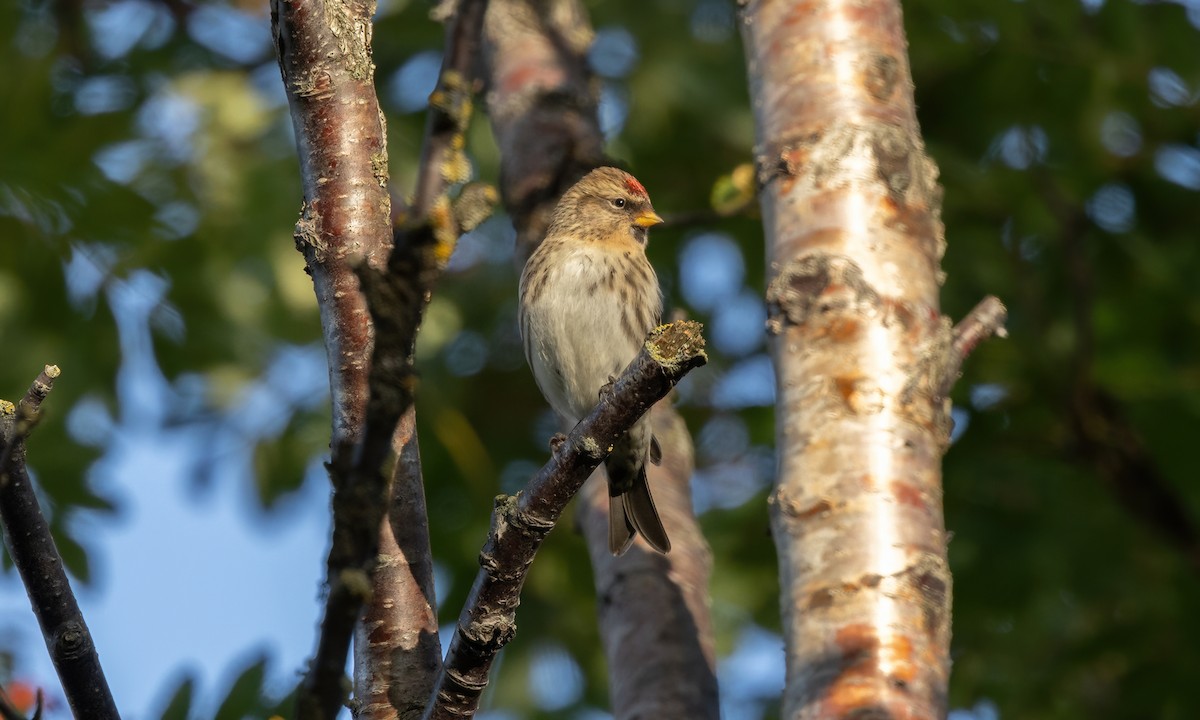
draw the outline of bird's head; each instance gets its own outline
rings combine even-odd
[[[600,167],[584,176],[563,195],[554,212],[549,231],[553,234],[563,233],[586,241],[615,242],[631,240],[643,246],[647,241],[647,229],[663,222],[653,209],[645,187],[630,174],[614,167]]]

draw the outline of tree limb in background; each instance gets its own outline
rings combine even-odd
[[[0,400],[0,518],[9,552],[21,576],[73,716],[93,720],[119,720],[119,714],[106,681],[91,634],[82,615],[64,570],[62,560],[40,507],[26,467],[25,439],[36,422],[41,405],[59,374],[57,366],[46,366],[17,407]]]
[[[661,466],[647,465],[647,476],[673,547],[669,555],[660,555],[637,541],[624,556],[614,557],[608,549],[608,495],[605,475],[597,472],[585,487],[578,511],[594,569],[601,634],[609,669],[614,718],[706,718],[717,720],[720,714],[708,590],[713,558],[691,511],[690,481],[694,467],[690,438],[682,417],[663,402],[650,411],[653,433],[665,450]],[[645,626],[643,607],[654,607],[656,624],[653,633]]]
[[[778,549],[786,658],[783,716],[798,719],[834,717],[944,718],[947,711],[951,593],[942,507],[941,460],[951,429],[945,379],[953,376],[974,335],[972,319],[956,341],[948,320],[939,311],[940,260],[945,247],[936,166],[926,154],[917,121],[899,0],[834,1],[814,4],[759,0],[743,5],[741,20],[758,135],[757,165],[771,279],[767,293],[770,335],[776,370],[779,473],[770,501],[773,536]]]
[[[594,36],[584,10],[577,0],[493,0],[486,16],[483,47],[489,115],[494,135],[501,152],[501,196],[517,231],[517,262],[523,262],[543,237],[551,214],[562,193],[587,172],[604,163],[603,139],[597,119],[598,87],[592,80],[586,54]]]
[[[586,54],[593,36],[586,12],[576,0],[533,2],[526,0],[493,0],[485,22],[484,51],[490,121],[502,155],[502,196],[518,232],[516,257],[520,263],[543,237],[551,213],[561,194],[586,172],[605,162],[602,137],[597,119],[597,86],[589,71]],[[636,672],[644,679],[662,676],[665,682],[688,678],[680,687],[695,689],[697,699],[708,703],[692,717],[714,717],[718,710],[711,618],[706,598],[710,571],[709,550],[698,528],[686,487],[690,476],[668,470],[691,460],[691,437],[683,431],[659,437],[666,466],[647,468],[658,508],[673,540],[673,550],[666,560],[654,560],[651,574],[640,579],[653,592],[622,595],[622,601],[602,609],[600,631],[609,650],[612,706],[620,719],[625,710],[654,707],[663,695],[663,685],[652,682],[625,682]],[[630,553],[623,562],[610,559],[607,535],[586,535],[593,558],[602,558],[593,565],[600,593],[622,591],[608,582],[622,563],[642,562]],[[638,656],[633,661],[612,651],[626,645],[620,635],[627,632],[661,640],[657,652]],[[675,411],[664,405],[654,416],[676,430],[684,427]]]
[[[524,581],[538,549],[575,493],[609,453],[614,442],[689,371],[707,362],[699,323],[685,321],[655,328],[639,353],[592,412],[577,424],[546,465],[517,496],[498,496],[489,537],[480,554],[481,569],[470,592],[451,641],[436,695],[425,717],[429,720],[450,720],[473,717],[497,652],[516,634],[515,613]]]
[[[1088,257],[1087,232],[1091,222],[1084,206],[1068,197],[1051,175],[1042,171],[1036,176],[1041,196],[1058,221],[1066,260],[1065,267],[1071,291],[1075,344],[1070,372],[1070,393],[1066,399],[1068,410],[1069,449],[1092,467],[1124,510],[1158,534],[1183,554],[1194,570],[1200,570],[1200,529],[1179,492],[1164,474],[1117,398],[1095,380],[1093,371],[1095,342],[1094,315],[1095,284],[1093,267]]]

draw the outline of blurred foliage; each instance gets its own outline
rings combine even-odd
[[[946,458],[946,513],[955,583],[953,706],[991,702],[1003,718],[1196,718],[1200,705],[1189,685],[1200,660],[1199,548],[1162,531],[1163,518],[1140,508],[1138,493],[1160,493],[1188,523],[1200,516],[1193,438],[1200,418],[1200,202],[1200,2],[910,0],[905,11],[922,130],[946,188],[945,310],[958,318],[985,293],[998,294],[1009,306],[1011,339],[986,343],[968,362],[955,394],[959,437]],[[0,4],[0,106],[0,379],[0,394],[18,397],[45,362],[65,370],[30,452],[68,569],[86,583],[93,544],[69,521],[74,514],[119,512],[98,461],[131,413],[118,371],[151,341],[164,389],[155,421],[179,431],[240,438],[265,512],[298,487],[306,467],[327,451],[328,399],[288,390],[286,356],[319,342],[317,308],[291,236],[301,197],[291,131],[262,3],[22,2]],[[709,324],[714,362],[681,386],[679,403],[698,441],[697,504],[717,561],[712,590],[720,652],[735,656],[748,628],[779,629],[776,568],[764,510],[774,432],[761,322],[764,257],[758,220],[738,216],[705,226],[657,231],[650,250],[672,305]],[[524,365],[515,324],[516,275],[507,220],[497,217],[465,239],[437,295],[420,341],[420,431],[444,621],[451,622],[466,595],[495,493],[514,490],[544,458],[552,423]],[[744,207],[748,187],[738,180],[755,142],[734,8],[730,0],[625,0],[591,4],[611,154],[629,164],[666,214]],[[576,717],[607,704],[586,552],[568,524],[542,549],[523,596],[519,636],[504,655],[486,701],[529,718]],[[388,118],[394,193],[410,187],[442,33],[423,3],[382,1],[375,37],[378,87]],[[1093,396],[1110,398],[1120,430],[1140,439],[1149,471],[1129,488],[1113,482],[1112,465],[1081,441],[1079,427],[1094,420]],[[264,659],[243,669],[220,706],[219,717],[265,717],[283,706],[263,695]],[[721,669],[730,718],[778,713],[732,661]],[[496,179],[499,159],[484,117],[478,117],[469,140],[477,178]],[[195,686],[190,677],[163,691],[165,717],[189,718]],[[212,458],[196,457],[193,483],[210,482]]]

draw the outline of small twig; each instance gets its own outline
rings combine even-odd
[[[26,465],[25,439],[39,415],[41,404],[51,390],[59,371],[56,366],[46,366],[15,409],[10,403],[0,403],[0,510],[0,518],[9,552],[24,583],[53,663],[74,716],[91,720],[119,720],[119,715],[100,664],[94,644],[64,570],[62,559],[54,543],[49,526],[40,508]]]
[[[586,418],[578,423],[554,455],[518,495],[497,497],[490,535],[480,554],[480,569],[456,627],[436,693],[425,715],[425,720],[455,720],[473,717],[497,652],[516,634],[515,613],[523,584],[540,544],[556,523],[566,505],[611,450],[613,443],[692,369],[707,362],[700,323],[687,321],[662,326],[653,331],[641,351],[616,381],[612,389]]]
[[[445,196],[449,186],[469,180],[470,165],[465,154],[464,136],[469,126],[473,108],[472,98],[476,84],[474,67],[479,51],[483,21],[488,0],[459,0],[456,11],[447,26],[443,61],[437,86],[430,96],[424,143],[410,210],[412,216],[427,219],[438,201]]]
[[[57,366],[47,365],[31,385],[25,396],[16,407],[16,416],[12,436],[0,452],[0,473],[6,467],[14,449],[25,441],[40,418],[40,410],[41,404],[52,389],[53,381],[62,373]]]
[[[1007,310],[996,296],[987,296],[974,307],[953,329],[950,355],[944,368],[940,390],[943,397],[947,396],[958,377],[964,361],[982,340],[994,334],[999,337],[1008,337],[1004,324],[1007,317]]]

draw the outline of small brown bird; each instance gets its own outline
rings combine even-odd
[[[519,321],[527,358],[539,388],[554,410],[571,422],[578,422],[596,405],[600,388],[617,375],[636,357],[649,331],[658,324],[663,306],[657,277],[645,254],[648,228],[663,221],[652,208],[646,189],[630,174],[615,168],[602,166],[582,178],[564,194],[555,209],[546,236],[529,259],[521,276]],[[614,555],[623,555],[639,532],[656,551],[668,553],[670,544],[649,491],[645,470],[646,459],[659,454],[647,418],[641,419],[616,445],[606,461],[610,500],[610,548]]]

